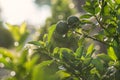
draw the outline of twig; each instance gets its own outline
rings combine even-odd
[[[99,24],[101,28],[103,28],[106,32],[110,34],[110,32],[103,26],[95,14],[94,16],[95,18]]]
[[[76,31],[74,32],[77,33],[77,34],[85,36],[85,37],[99,42],[110,46],[110,45],[105,42],[104,42],[93,37],[89,36],[85,34],[80,33]]]

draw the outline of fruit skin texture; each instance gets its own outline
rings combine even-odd
[[[69,29],[67,22],[63,21],[59,21],[56,26],[56,31],[57,33],[62,35],[67,33]]]
[[[71,17],[68,17],[67,21],[70,28],[75,28],[79,26],[80,21],[78,17],[74,16],[69,16]]]

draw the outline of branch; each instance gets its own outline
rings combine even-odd
[[[101,28],[103,28],[106,32],[110,34],[110,32],[103,26],[95,14],[94,16],[95,18],[99,24]]]
[[[80,35],[82,35],[87,38],[94,40],[94,41],[98,41],[98,42],[111,46],[108,44],[107,43],[95,38],[85,34],[80,33],[76,31],[74,32]]]

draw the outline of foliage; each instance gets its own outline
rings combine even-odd
[[[21,48],[23,47],[26,40],[29,34],[28,29],[27,31],[27,26],[25,22],[23,22],[20,26],[16,25],[12,25],[8,23],[6,23],[6,25],[8,29],[11,33],[15,41],[14,40],[14,44],[17,48],[17,50],[23,49]]]
[[[43,40],[29,42],[29,45],[30,44],[34,45],[33,54],[29,56],[28,50],[30,50],[29,46],[27,51],[26,49],[22,51],[21,50],[21,54],[18,58],[8,51],[2,48],[1,49],[2,58],[0,58],[0,60],[5,66],[5,68],[7,68],[13,71],[15,71],[16,74],[7,80],[60,80],[119,80],[120,72],[120,53],[119,55],[120,47],[120,33],[119,29],[120,27],[119,22],[120,24],[119,14],[120,16],[119,7],[119,3],[120,4],[119,0],[86,0],[86,3],[83,8],[86,10],[86,14],[82,15],[78,20],[77,25],[71,25],[67,18],[66,21],[68,26],[68,30],[64,33],[62,34],[57,31],[56,31],[58,24],[54,25],[53,25],[49,28],[48,33],[43,35]],[[87,43],[88,43],[87,39],[91,39],[98,42],[103,43],[106,47],[107,53],[103,53],[97,54],[97,50],[95,48],[95,44],[93,43],[88,45]],[[89,33],[93,31],[96,27],[101,28],[99,32],[95,35],[89,35]],[[86,24],[92,25],[92,28],[88,28],[87,30],[84,30],[85,25],[88,25]],[[91,18],[95,18],[95,22],[91,22]],[[63,25],[59,25],[64,31]],[[7,56],[9,59],[9,61],[6,61]],[[72,24],[73,24],[77,22],[73,22]]]
[[[10,32],[6,29],[2,27],[2,24],[0,27],[0,47],[4,47],[9,48],[13,46],[14,39],[13,38]]]
[[[52,13],[51,17],[49,17],[46,21],[45,26],[43,26],[40,30],[40,35],[39,40],[42,40],[44,35],[44,34],[48,33],[48,29],[51,25],[55,24],[60,20],[66,20],[67,18],[68,17],[74,13],[76,11],[73,9],[71,9],[69,5],[71,4],[71,1],[69,0],[51,0],[51,6],[52,4],[51,9]]]

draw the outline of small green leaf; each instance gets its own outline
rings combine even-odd
[[[85,14],[79,17],[83,19],[84,18],[90,18],[94,15],[89,14]]]
[[[92,60],[92,58],[85,58],[84,57],[83,62],[85,65],[85,66],[89,66]]]
[[[62,80],[67,77],[70,77],[70,74],[62,70],[59,70],[56,74],[56,76],[60,78],[60,80]]]
[[[99,13],[100,11],[101,10],[99,6],[95,8],[95,14]]]
[[[81,23],[85,25],[88,24],[93,24],[93,22],[90,22],[92,21],[85,19],[87,20],[84,19],[80,21],[82,22]]]
[[[20,30],[20,34],[24,34],[26,31],[26,26],[27,26],[25,22],[24,22],[20,25],[20,29],[18,30]]]
[[[59,54],[60,56],[59,51],[60,50],[57,46],[56,48],[54,48],[52,56],[53,54],[54,58],[60,59],[59,58]]]
[[[94,44],[92,44],[88,47],[87,52],[86,56],[87,55],[91,55],[94,51]]]
[[[34,45],[43,47],[45,44],[44,42],[40,41],[33,41],[29,42],[29,43]]]
[[[109,56],[114,60],[117,60],[117,57],[113,48],[111,47],[109,47],[107,51]]]
[[[56,29],[56,25],[52,25],[49,29],[48,36],[48,41],[49,43],[51,39],[55,29]]]
[[[72,52],[73,51],[67,48],[61,48],[60,51],[60,59],[65,60],[63,61],[70,60],[74,60],[74,53]]]
[[[100,60],[100,59],[97,58],[92,60],[92,64],[95,66],[98,71],[102,72],[104,68],[103,64]]]
[[[104,15],[109,15],[110,10],[108,6],[105,6],[104,9]]]
[[[83,54],[84,48],[85,47],[81,46],[76,50],[75,55],[77,58],[81,58],[82,54]]]

